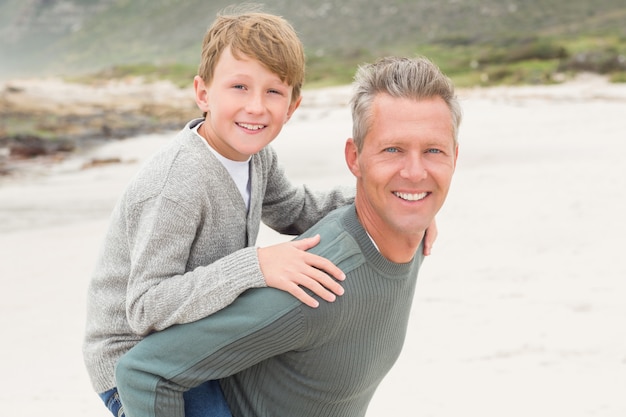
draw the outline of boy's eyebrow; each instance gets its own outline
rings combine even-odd
[[[229,73],[227,77],[230,78],[240,77],[251,78],[251,75],[246,73],[242,73],[234,72],[230,74]],[[275,77],[275,80],[282,83],[287,84],[287,82],[282,80],[278,74],[274,73],[271,74]]]

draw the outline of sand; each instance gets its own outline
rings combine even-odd
[[[626,85],[611,85],[599,77],[586,76],[565,85],[465,90],[460,92],[464,111],[458,167],[447,202],[438,216],[440,234],[433,251],[421,271],[405,346],[399,361],[382,384],[370,406],[368,417],[407,416],[452,417],[462,416],[503,417],[527,416],[618,417],[626,416],[626,270],[626,169],[622,160],[626,150]],[[0,296],[0,324],[3,330],[0,368],[4,374],[0,399],[3,416],[106,416],[110,415],[92,391],[82,362],[81,345],[85,314],[85,292],[112,206],[122,189],[144,159],[165,142],[171,135],[150,135],[109,144],[74,156],[59,164],[40,166],[14,179],[0,178],[0,274],[3,290]],[[347,104],[350,88],[343,87],[305,92],[304,103],[274,143],[291,179],[321,188],[353,182],[343,160],[343,144],[352,129]],[[92,158],[118,157],[123,163],[82,169],[84,162]],[[264,230],[258,243],[264,245],[284,238]]]

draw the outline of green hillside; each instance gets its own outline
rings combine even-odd
[[[441,2],[421,0],[311,0],[307,1],[267,0],[262,9],[284,16],[294,25],[305,45],[309,62],[308,83],[348,82],[357,64],[385,54],[425,54],[434,59],[444,70],[463,83],[496,82],[546,82],[554,72],[588,70],[610,74],[618,81],[626,70],[626,3],[622,0],[510,0],[452,0]],[[196,68],[202,36],[217,12],[233,2],[228,1],[122,0],[5,0],[0,2],[0,77],[22,75],[91,73],[115,67],[117,71],[173,71],[186,78]]]

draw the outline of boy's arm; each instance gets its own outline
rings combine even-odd
[[[355,188],[347,187],[336,187],[324,192],[312,190],[305,184],[289,193],[268,195],[264,203],[262,219],[264,223],[281,234],[292,235],[298,235],[309,229],[327,214],[340,207],[350,204],[354,201]]]
[[[252,366],[270,357],[302,347],[305,325],[296,300],[284,292],[264,288],[247,291],[226,308],[210,316],[189,324],[175,326],[148,336],[122,357],[116,368],[117,385],[127,417],[184,417],[183,392],[208,380],[223,378]]]
[[[143,335],[162,330],[176,324],[188,323],[210,315],[228,305],[244,291],[250,288],[269,286],[288,292],[302,302],[316,308],[320,303],[301,288],[307,288],[324,300],[334,301],[337,295],[343,294],[343,289],[336,280],[343,280],[343,273],[328,260],[305,251],[319,242],[319,236],[295,242],[287,242],[264,248],[244,248],[204,266],[188,271],[189,254],[197,237],[197,221],[193,220],[194,215],[168,199],[160,198],[144,202],[135,222],[129,221],[129,240],[132,268],[128,280],[126,302],[127,319],[134,332]]]
[[[286,176],[283,168],[279,165],[275,151],[268,146],[264,154],[267,173],[267,181],[263,199],[262,219],[264,223],[281,234],[292,235],[297,235],[306,231],[332,210],[354,202],[355,187],[339,186],[323,192],[312,189],[305,185],[294,185]]]
[[[241,249],[212,263],[188,271],[189,254],[197,237],[197,221],[181,207],[168,199],[158,198],[144,204],[134,220],[129,220],[127,227],[129,234],[128,242],[132,266],[128,280],[126,299],[127,319],[134,332],[143,335],[178,324],[191,322],[209,315],[231,303],[239,294],[249,288],[266,286],[258,262],[257,249],[253,247]]]

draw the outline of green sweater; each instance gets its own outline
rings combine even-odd
[[[261,221],[281,233],[296,234],[303,232],[328,212],[353,200],[353,191],[322,193],[314,193],[304,186],[294,186],[288,181],[278,163],[275,152],[269,147],[252,156],[250,163],[251,198],[249,211],[234,182],[225,168],[215,157],[204,142],[193,130],[203,119],[192,121],[170,142],[144,165],[128,186],[115,207],[99,258],[88,289],[86,331],[83,349],[85,362],[95,392],[103,392],[115,387],[114,368],[119,358],[148,334],[177,324],[188,323],[210,315],[229,304],[248,288],[266,286],[260,269],[255,244]]]
[[[206,380],[219,379],[234,417],[351,417],[364,416],[368,405],[378,385],[397,359],[403,345],[419,267],[424,258],[420,247],[412,262],[401,264],[390,263],[376,249],[357,218],[354,206],[337,209],[304,235],[320,233],[323,241],[310,251],[326,257],[339,266],[348,276],[344,282],[345,294],[333,303],[323,303],[316,309],[309,308],[283,292],[268,288],[248,290],[232,304],[214,315],[197,322],[173,327],[149,336],[122,358],[117,370],[118,386],[127,417],[184,417],[182,392]]]

